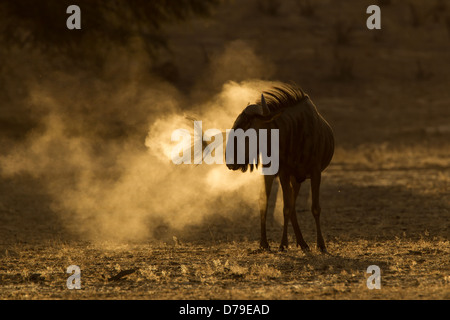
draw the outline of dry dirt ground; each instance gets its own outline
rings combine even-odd
[[[306,240],[313,250],[309,255],[294,246],[293,232],[290,228],[290,248],[285,252],[276,251],[281,237],[280,214],[278,209],[268,232],[272,251],[259,253],[259,218],[257,214],[234,214],[229,217],[211,215],[200,224],[176,231],[161,225],[145,243],[90,243],[66,233],[51,209],[51,201],[39,181],[26,175],[0,181],[0,299],[450,299],[450,90],[450,43],[450,29],[446,29],[445,18],[450,12],[450,7],[435,18],[431,13],[435,2],[429,1],[418,23],[406,4],[394,1],[383,9],[383,30],[378,34],[368,32],[365,26],[365,1],[317,1],[315,19],[302,16],[290,1],[273,14],[257,7],[258,1],[230,1],[219,8],[212,21],[197,21],[168,29],[174,57],[171,62],[179,69],[179,81],[189,91],[189,79],[195,79],[195,73],[228,44],[238,40],[248,41],[257,55],[269,60],[272,69],[270,77],[280,80],[294,79],[304,86],[335,130],[337,142],[335,158],[325,173],[322,188],[322,226],[329,253],[325,256],[315,249],[315,230],[312,215],[302,204],[298,206],[299,221]],[[77,264],[81,269],[81,290],[68,290],[66,268]],[[366,270],[372,264],[381,268],[381,290],[368,290]],[[345,26],[351,20],[356,26],[347,44]],[[131,271],[127,276],[113,278],[123,271]],[[213,71],[210,67],[203,67],[203,74]]]
[[[322,193],[323,227],[330,254],[324,255],[317,251],[314,244],[315,234],[312,215],[299,204],[298,208],[300,223],[306,240],[313,248],[311,254],[305,254],[293,245],[293,231],[290,240],[291,246],[287,252],[276,251],[281,236],[280,215],[277,209],[269,234],[272,252],[258,252],[258,217],[253,215],[230,219],[226,217],[211,217],[198,226],[193,226],[182,232],[161,227],[155,237],[161,239],[142,243],[117,244],[113,243],[90,243],[77,240],[66,240],[66,235],[56,228],[42,203],[47,202],[45,196],[29,190],[36,183],[28,179],[18,182],[7,181],[2,183],[1,214],[3,240],[0,262],[1,298],[6,299],[450,299],[449,232],[449,169],[419,161],[421,154],[410,154],[416,159],[414,168],[403,167],[383,168],[363,167],[336,161],[328,170],[324,180]],[[81,290],[67,290],[65,269],[71,265],[79,265],[82,271]],[[372,264],[381,268],[381,290],[368,290],[366,270]],[[113,278],[128,269],[133,273],[118,279]],[[48,219],[42,222],[39,212]],[[27,238],[20,234],[27,230]],[[14,191],[4,192],[12,186]]]

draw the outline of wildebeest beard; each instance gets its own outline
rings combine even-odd
[[[245,159],[244,163],[238,163],[238,141],[235,141],[234,146],[234,158],[232,163],[227,163],[227,167],[231,170],[235,171],[239,170],[243,172],[247,172],[249,169],[251,173],[255,168],[257,169],[259,165],[258,161],[259,161],[258,157],[254,158],[250,161],[249,151],[250,143],[249,139],[246,138],[245,149]],[[257,156],[259,152],[259,150],[258,149]]]
[[[260,166],[260,129],[269,129],[264,133],[267,133],[267,145],[262,147],[269,148],[266,150],[271,150],[270,145],[270,125],[266,126],[269,128],[261,128],[261,123],[265,122],[266,117],[270,116],[269,112],[264,112],[263,107],[265,104],[264,96],[261,103],[247,106],[237,118],[232,128],[232,133],[228,137],[226,154],[231,151],[232,146],[234,157],[226,157],[227,161],[227,167],[231,170],[235,171],[240,170],[243,172],[252,171]],[[245,155],[243,159],[241,154],[244,149]],[[241,146],[243,142],[245,146]]]
[[[237,123],[229,133],[227,140],[226,159],[228,169],[236,171],[239,170],[243,172],[252,171],[259,168],[260,165],[270,167],[272,163],[266,163],[267,160],[263,162],[262,153],[270,157],[275,150],[272,150],[272,135],[270,126],[260,128],[260,125],[254,125],[254,123],[242,123],[242,120],[247,121],[246,116],[240,116]]]

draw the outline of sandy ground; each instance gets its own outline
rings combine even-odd
[[[332,165],[327,172],[322,191],[323,228],[328,247],[329,255],[323,255],[315,249],[315,233],[312,215],[302,205],[298,205],[299,219],[305,238],[312,248],[311,254],[305,254],[294,246],[293,233],[290,229],[290,249],[286,252],[277,252],[281,231],[281,213],[277,210],[268,234],[272,250],[268,252],[258,252],[259,237],[258,216],[246,215],[239,218],[211,217],[201,224],[179,231],[162,228],[155,236],[160,239],[142,243],[92,243],[76,240],[67,240],[67,235],[54,227],[56,222],[47,217],[45,223],[41,219],[50,213],[41,207],[45,196],[33,194],[28,188],[35,182],[24,180],[22,186],[14,184],[14,194],[2,194],[2,210],[1,295],[3,299],[261,299],[449,299],[449,201],[448,196],[450,170],[424,164],[413,169],[401,168],[380,169],[360,168],[343,163]],[[70,265],[78,265],[81,269],[82,290],[67,290],[65,269]],[[378,265],[381,270],[381,290],[369,290],[366,285],[369,265]],[[125,270],[132,270],[131,274],[116,280],[110,279]],[[27,238],[20,234],[27,230]],[[12,184],[3,184],[4,189]],[[28,217],[25,224],[24,215]]]

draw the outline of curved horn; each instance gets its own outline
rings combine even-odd
[[[263,116],[266,116],[270,114],[270,111],[268,107],[265,99],[264,94],[262,94],[261,99],[261,103]]]

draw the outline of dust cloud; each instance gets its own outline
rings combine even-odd
[[[207,77],[199,78],[189,94],[181,93],[176,87],[145,71],[151,62],[136,49],[131,57],[128,51],[110,53],[108,66],[98,78],[81,71],[77,74],[56,70],[47,73],[37,81],[33,77],[27,80],[27,94],[24,103],[38,124],[23,140],[0,153],[0,173],[3,178],[21,175],[29,175],[40,181],[52,199],[51,211],[57,213],[64,231],[87,240],[139,241],[152,238],[154,229],[163,224],[175,229],[182,229],[201,222],[207,215],[237,215],[246,204],[257,212],[257,202],[262,177],[257,173],[230,172],[225,165],[173,165],[169,151],[177,144],[170,141],[173,130],[185,128],[194,134],[193,123],[185,119],[188,115],[202,121],[204,130],[214,128],[223,131],[231,127],[236,117],[248,103],[256,100],[261,91],[273,83],[256,79],[273,71],[272,67],[262,60],[243,42],[234,42],[224,48],[223,52],[211,61],[214,83],[221,90],[204,90]],[[200,90],[202,98],[207,94],[210,98],[195,100]]]

